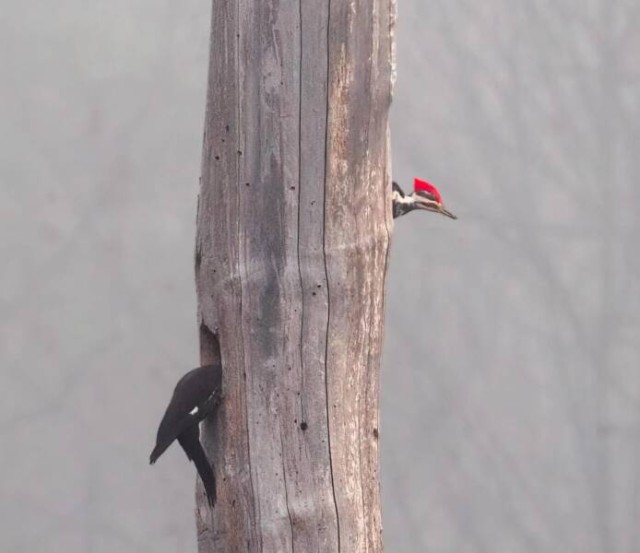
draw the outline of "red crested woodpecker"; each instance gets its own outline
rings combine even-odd
[[[407,196],[395,181],[392,185],[393,217],[395,218],[417,209],[439,213],[456,220],[457,217],[450,212],[444,207],[440,193],[436,187],[432,184],[417,178],[414,181],[414,192]]]
[[[212,465],[209,462],[200,442],[199,423],[210,415],[214,413],[221,400],[222,372],[220,365],[207,365],[189,371],[180,379],[176,385],[171,399],[159,426],[157,434],[156,444],[150,456],[150,463],[154,464],[176,438],[190,461],[193,461],[204,485],[209,504],[212,508],[216,500],[216,483]]]

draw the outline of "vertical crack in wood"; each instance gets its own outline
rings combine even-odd
[[[328,0],[327,17],[327,71],[326,75],[327,97],[325,120],[325,166],[323,208],[324,212],[323,223],[323,259],[326,285],[327,289],[327,318],[325,348],[325,390],[327,425],[327,435],[329,454],[329,463],[333,501],[335,510],[338,547],[338,552],[342,552],[341,543],[341,537],[340,516],[335,485],[332,444],[331,435],[332,431],[330,409],[328,362],[329,356],[329,334],[331,315],[331,293],[327,263],[326,240],[327,214],[327,182],[329,157],[330,110],[331,60],[330,56],[331,22],[331,13],[332,1]]]
[[[370,37],[370,55],[365,70],[368,94],[369,107],[369,116],[365,131],[364,175],[369,186],[372,178],[370,147],[372,118],[376,116],[373,106],[374,100],[371,90],[375,90],[374,81],[376,77],[374,73],[374,65],[377,60],[376,41],[379,37],[376,28],[377,0],[366,5],[371,7],[370,17],[368,23],[371,31],[364,34]],[[363,436],[369,436],[369,430],[366,426],[366,420],[364,429],[360,426],[362,413],[369,411],[370,393],[369,387],[371,380],[370,370],[372,370],[371,357],[373,333],[371,329],[366,327],[364,331],[367,336],[366,367],[362,373],[359,388],[365,391],[362,395],[364,403],[364,409],[358,406],[358,432],[359,438],[358,457],[359,471],[361,475],[368,472],[363,469],[363,456],[365,466],[370,461],[367,451],[367,439],[363,440]],[[373,284],[369,282],[363,298],[366,302],[366,309],[363,323],[368,326],[375,311],[375,290]],[[369,550],[370,525],[371,519],[366,512],[365,497],[369,492],[364,482],[361,486],[361,507],[365,530],[365,551]],[[365,211],[365,218],[369,217],[369,213]],[[365,450],[363,455],[363,446]]]
[[[299,22],[299,46],[298,89],[298,154],[297,211],[297,218],[296,249],[300,296],[300,330],[299,337],[300,373],[300,390],[305,390],[304,383],[305,369],[303,343],[304,339],[305,304],[304,285],[300,256],[301,232],[302,165],[302,130],[303,108],[302,104],[303,92],[303,36],[303,15],[302,1],[300,1],[298,14]],[[289,501],[284,460],[285,451],[281,433],[282,460],[283,474],[285,489],[285,500],[291,528],[291,544],[292,552],[295,551],[294,523],[289,508]],[[300,396],[300,411],[304,418],[304,392]]]
[[[236,65],[235,71],[236,81],[236,120],[235,124],[236,144],[236,153],[243,150],[241,133],[242,113],[242,89],[240,64],[241,48],[241,0],[236,0],[235,59]],[[247,400],[247,378],[241,378],[244,400],[246,441],[247,445],[247,458],[250,492],[250,503],[253,510],[253,518],[257,523],[259,519],[259,505],[255,495],[252,461],[249,421],[249,404]],[[241,237],[242,233],[241,223],[242,219],[240,215],[242,206],[240,189],[241,181],[241,157],[236,155],[236,177],[237,225],[236,236]],[[246,374],[246,353],[245,348],[246,340],[244,324],[240,324],[240,331],[242,338],[242,372]],[[239,308],[241,317],[244,309],[243,284],[247,277],[246,273],[241,277],[241,281],[238,285]],[[237,249],[237,265],[239,273],[247,264],[242,263],[242,249],[239,245]],[[257,536],[258,544],[254,544],[258,551],[262,551],[262,533],[258,531]],[[249,549],[249,538],[247,538],[247,549]]]
[[[285,450],[283,438],[281,428],[280,430],[281,458],[281,464],[283,476],[284,489],[285,493],[285,503],[289,522],[291,539],[291,552],[295,553],[295,549],[294,526],[292,517],[289,505],[289,497],[287,481],[287,475],[285,465]]]
[[[303,63],[304,59],[303,50],[303,1],[299,2],[299,21],[300,25],[299,42],[299,94],[298,127],[299,138],[298,145],[298,222],[297,245],[297,258],[301,297],[300,322],[300,345],[301,383],[301,390],[305,389],[304,384],[305,368],[303,343],[304,345],[305,297],[304,282],[300,258],[300,246],[301,240],[300,235],[302,203],[302,146],[303,100]],[[301,394],[300,406],[303,419],[305,418],[304,395]]]

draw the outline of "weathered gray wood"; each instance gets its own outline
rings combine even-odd
[[[378,380],[383,327],[384,284],[391,224],[387,116],[390,101],[392,40],[390,31],[393,6],[388,0],[316,0],[309,2],[266,0],[213,1],[211,54],[196,246],[196,269],[203,363],[219,355],[223,356],[225,399],[214,428],[205,426],[205,440],[217,470],[219,500],[212,514],[199,492],[197,516],[200,552],[309,551],[375,552],[382,551],[378,471]]]

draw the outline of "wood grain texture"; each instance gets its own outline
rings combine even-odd
[[[197,514],[200,552],[378,552],[382,550],[378,470],[378,380],[383,331],[384,286],[391,225],[387,114],[391,96],[392,2],[377,0],[295,2],[291,0],[213,1],[211,53],[196,242],[196,268],[202,362],[222,355],[225,397],[216,422],[205,426],[205,443],[218,471],[218,503],[212,513],[199,491]]]

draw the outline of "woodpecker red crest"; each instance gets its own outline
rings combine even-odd
[[[441,204],[442,202],[442,198],[440,192],[433,184],[415,177],[414,182],[414,192],[425,191],[432,195],[437,202]]]

